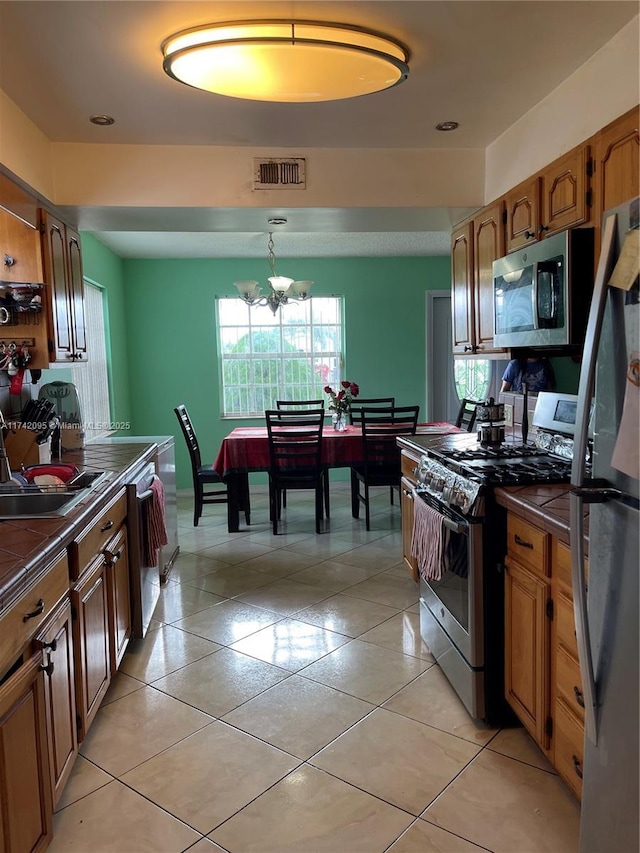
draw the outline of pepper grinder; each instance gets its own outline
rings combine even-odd
[[[522,426],[522,440],[523,446],[527,444],[529,426],[528,421],[528,392],[527,383],[523,381],[522,383],[523,403]]]

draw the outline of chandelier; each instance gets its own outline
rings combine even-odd
[[[336,100],[368,94],[392,87],[404,81],[409,73],[407,48],[399,42],[383,34],[350,25],[309,21],[272,20],[268,21],[242,21],[203,25],[178,32],[165,39],[162,45],[164,71],[172,78],[193,87],[217,94],[260,101],[298,103]]]
[[[288,277],[276,275],[273,233],[269,231],[269,237],[267,245],[268,253],[267,259],[271,273],[268,279],[269,289],[268,294],[260,297],[261,289],[257,280],[242,280],[234,282],[241,298],[250,306],[258,305],[263,306],[268,306],[275,315],[280,307],[287,304],[291,299],[299,301],[309,298],[309,290],[314,282],[307,280],[295,281]]]

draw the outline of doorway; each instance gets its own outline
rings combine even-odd
[[[451,302],[450,291],[427,291],[426,312],[426,388],[427,420],[433,422],[455,422],[459,406],[459,400],[456,392],[454,378],[454,365],[452,349]]]

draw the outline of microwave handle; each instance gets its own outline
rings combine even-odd
[[[538,286],[539,264],[538,262],[534,262],[533,267],[532,292],[531,294],[532,304],[532,314],[534,326],[534,330],[538,330],[540,328],[538,307]]]

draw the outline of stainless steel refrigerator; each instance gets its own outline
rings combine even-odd
[[[630,262],[625,280],[633,280],[634,258],[637,267],[637,244],[629,234],[638,228],[639,198],[605,213],[601,252],[588,324],[579,387],[576,445],[572,471],[571,518],[572,569],[576,625],[585,707],[585,744],[579,853],[639,853],[639,772],[638,763],[639,741],[639,558],[638,399],[640,392],[640,310],[637,276],[629,291],[611,286],[611,277],[624,279],[620,256]],[[584,452],[594,387],[595,400],[592,480],[585,477]],[[583,513],[589,507],[588,590],[584,578]]]

